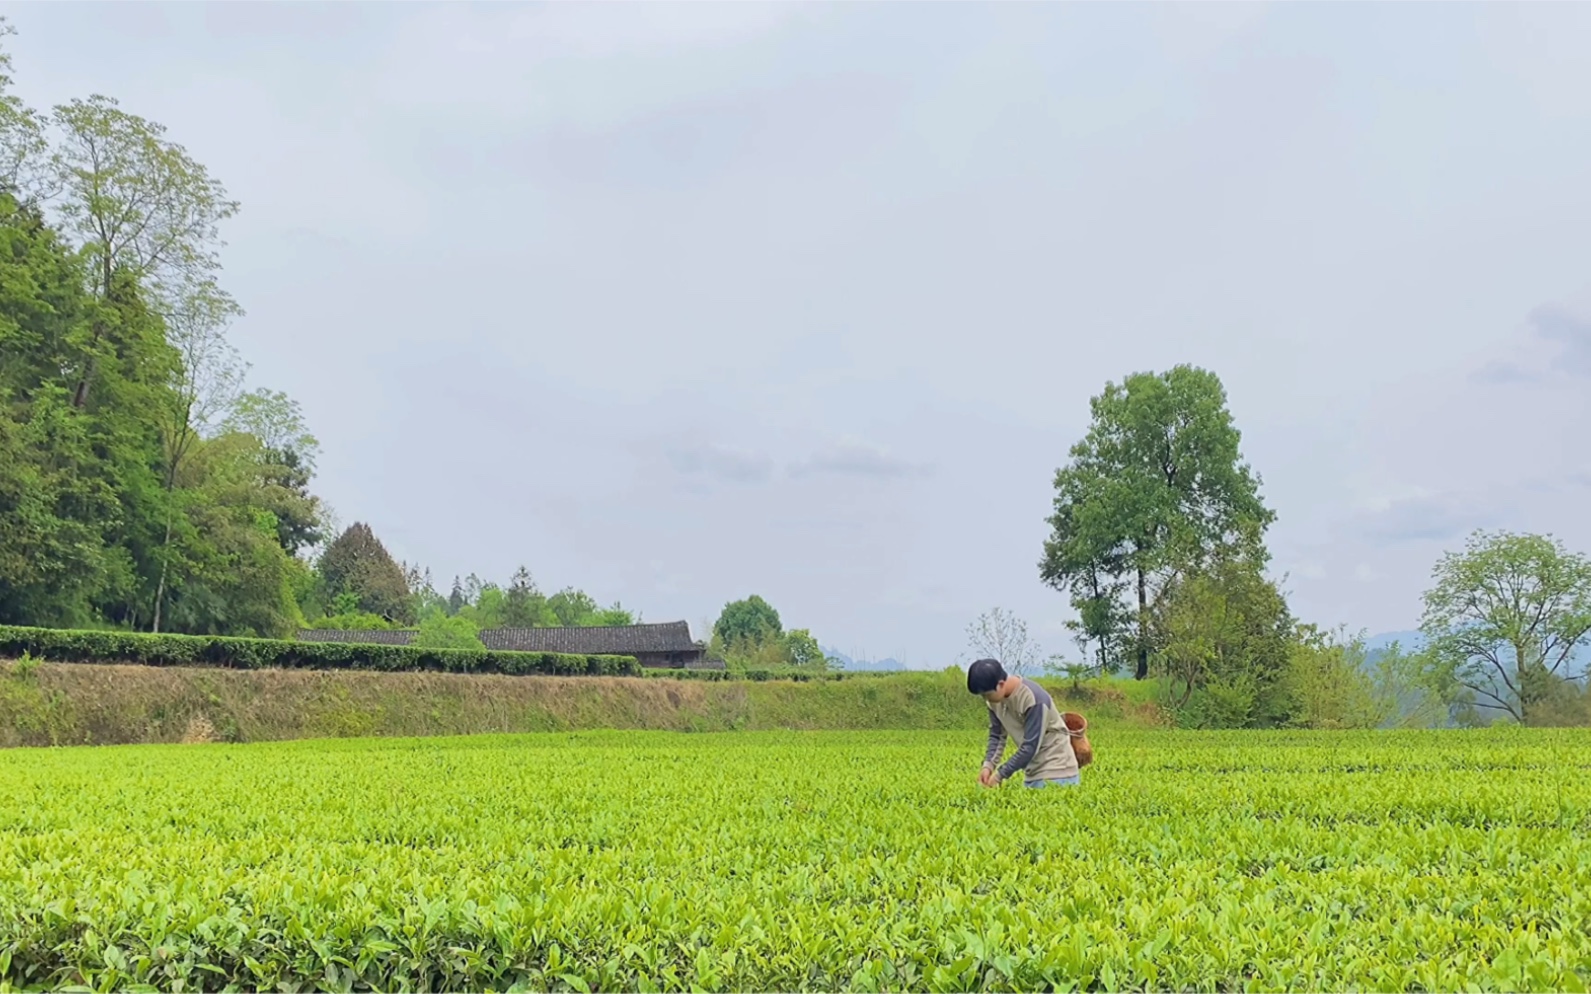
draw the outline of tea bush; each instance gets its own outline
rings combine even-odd
[[[1438,733],[1101,731],[1081,788],[981,790],[974,782],[983,744],[980,732],[581,733],[467,738],[33,750],[0,753],[0,988],[395,990],[1585,990],[1591,974],[1591,739],[1571,730],[1492,729]]]

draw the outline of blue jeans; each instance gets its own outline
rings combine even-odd
[[[1080,775],[1074,774],[1073,776],[1048,780],[1024,780],[1024,786],[1031,788],[1040,788],[1052,785],[1059,786],[1080,785]]]

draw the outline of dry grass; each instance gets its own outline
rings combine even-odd
[[[849,682],[713,682],[642,677],[565,677],[282,670],[241,670],[86,664],[0,662],[0,746],[263,741],[326,737],[463,735],[610,728],[696,732],[750,729],[979,729],[987,719],[983,709],[967,696],[960,679],[927,672]],[[1078,704],[1092,722],[1124,718],[1133,723],[1148,723],[1132,702],[1112,699]]]
[[[136,665],[40,664],[23,674],[14,662],[0,661],[0,746],[34,745],[283,740],[310,737],[438,735],[565,730],[602,727],[705,731],[744,726],[749,703],[744,686],[648,678],[469,675],[428,673],[162,668]]]

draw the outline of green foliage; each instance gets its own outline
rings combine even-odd
[[[1435,658],[1453,680],[1473,693],[1475,706],[1502,713],[1527,724],[1538,706],[1562,697],[1561,684],[1571,674],[1575,651],[1591,644],[1591,559],[1568,551],[1561,543],[1547,536],[1477,532],[1470,537],[1463,553],[1447,553],[1434,569],[1434,585],[1426,594],[1421,626]]]
[[[828,665],[827,659],[818,642],[807,629],[794,629],[784,634],[783,641],[786,655],[792,667],[803,670],[826,669]]]
[[[14,751],[0,756],[0,795],[33,800],[0,808],[0,984],[20,989],[927,991],[1168,990],[1584,991],[1591,941],[1580,920],[1591,850],[1587,742],[1572,731],[1501,729],[1448,737],[1419,733],[1195,733],[1125,729],[1104,734],[1080,791],[983,790],[975,785],[978,731],[763,732],[702,736],[627,731],[503,736],[394,744],[372,741]],[[850,683],[768,693],[855,695]],[[368,716],[351,711],[348,731],[370,727]]]
[[[412,645],[419,648],[436,649],[485,649],[476,629],[466,618],[434,613],[420,623]]]
[[[1432,728],[1450,724],[1471,726],[1483,723],[1473,704],[1473,694],[1456,680],[1451,670],[1429,649],[1406,653],[1399,643],[1395,642],[1381,652],[1372,669],[1372,677],[1379,709],[1384,716],[1383,725],[1394,728]]]
[[[1155,578],[1235,554],[1264,562],[1262,535],[1275,516],[1259,499],[1259,479],[1240,458],[1240,435],[1227,409],[1225,391],[1215,374],[1183,364],[1163,374],[1137,373],[1109,385],[1091,401],[1092,421],[1086,437],[1071,448],[1071,462],[1056,473],[1054,508],[1040,566],[1041,580],[1068,593],[1083,620],[1078,636],[1097,645],[1098,658],[1108,666],[1127,642],[1137,661],[1136,676],[1144,679],[1150,670],[1152,593]],[[1136,600],[1136,612],[1119,606],[1123,599]],[[1136,634],[1124,626],[1136,621]]]
[[[1323,729],[1377,728],[1388,722],[1396,712],[1396,699],[1379,687],[1366,665],[1366,654],[1362,637],[1350,639],[1319,630],[1315,625],[1300,625],[1290,651],[1285,678],[1285,688],[1291,707],[1291,723],[1301,727]]]
[[[395,630],[402,627],[378,615],[350,611],[346,613],[322,617],[306,623],[305,628],[313,630],[352,631]],[[345,601],[344,604],[350,607],[355,606]]]
[[[1151,629],[1156,671],[1165,678],[1174,709],[1189,711],[1188,721],[1198,727],[1260,727],[1278,724],[1287,719],[1286,679],[1293,647],[1293,622],[1279,589],[1262,574],[1254,559],[1227,558],[1181,576],[1171,583],[1156,603]]]
[[[319,504],[308,492],[307,448],[276,452],[242,426],[223,431],[225,410],[236,400],[243,367],[223,338],[226,323],[242,311],[219,286],[219,225],[238,209],[219,183],[156,125],[101,95],[62,104],[50,116],[51,127],[7,92],[0,92],[0,403],[0,623],[169,629],[198,633],[280,635],[298,623],[307,574],[293,553],[318,541]],[[9,57],[0,52],[0,91],[9,87]]]
[[[557,619],[549,607],[548,600],[541,592],[525,567],[520,565],[513,576],[501,602],[501,622],[503,627],[517,628],[550,627],[557,625]]]
[[[464,673],[599,675],[637,674],[641,667],[632,657],[515,652],[343,643],[115,632],[66,631],[0,625],[0,656],[27,654],[50,661],[80,663],[132,663],[159,666],[213,666],[243,669],[351,669],[385,671],[434,671]]]
[[[714,626],[714,636],[726,646],[758,645],[770,642],[782,634],[783,630],[778,612],[761,597],[756,594],[747,598],[727,604]]]
[[[330,545],[319,561],[318,568],[326,591],[334,599],[342,595],[354,595],[359,612],[376,614],[401,624],[413,621],[414,609],[405,573],[365,523],[354,523]]]

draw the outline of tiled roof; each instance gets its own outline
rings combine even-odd
[[[680,622],[604,627],[507,628],[481,630],[480,637],[487,649],[558,653],[630,655],[643,653],[700,652],[701,648],[691,639],[687,622]]]
[[[387,645],[410,645],[417,633],[412,630],[351,630],[305,629],[298,632],[298,639],[302,641],[329,642]]]

